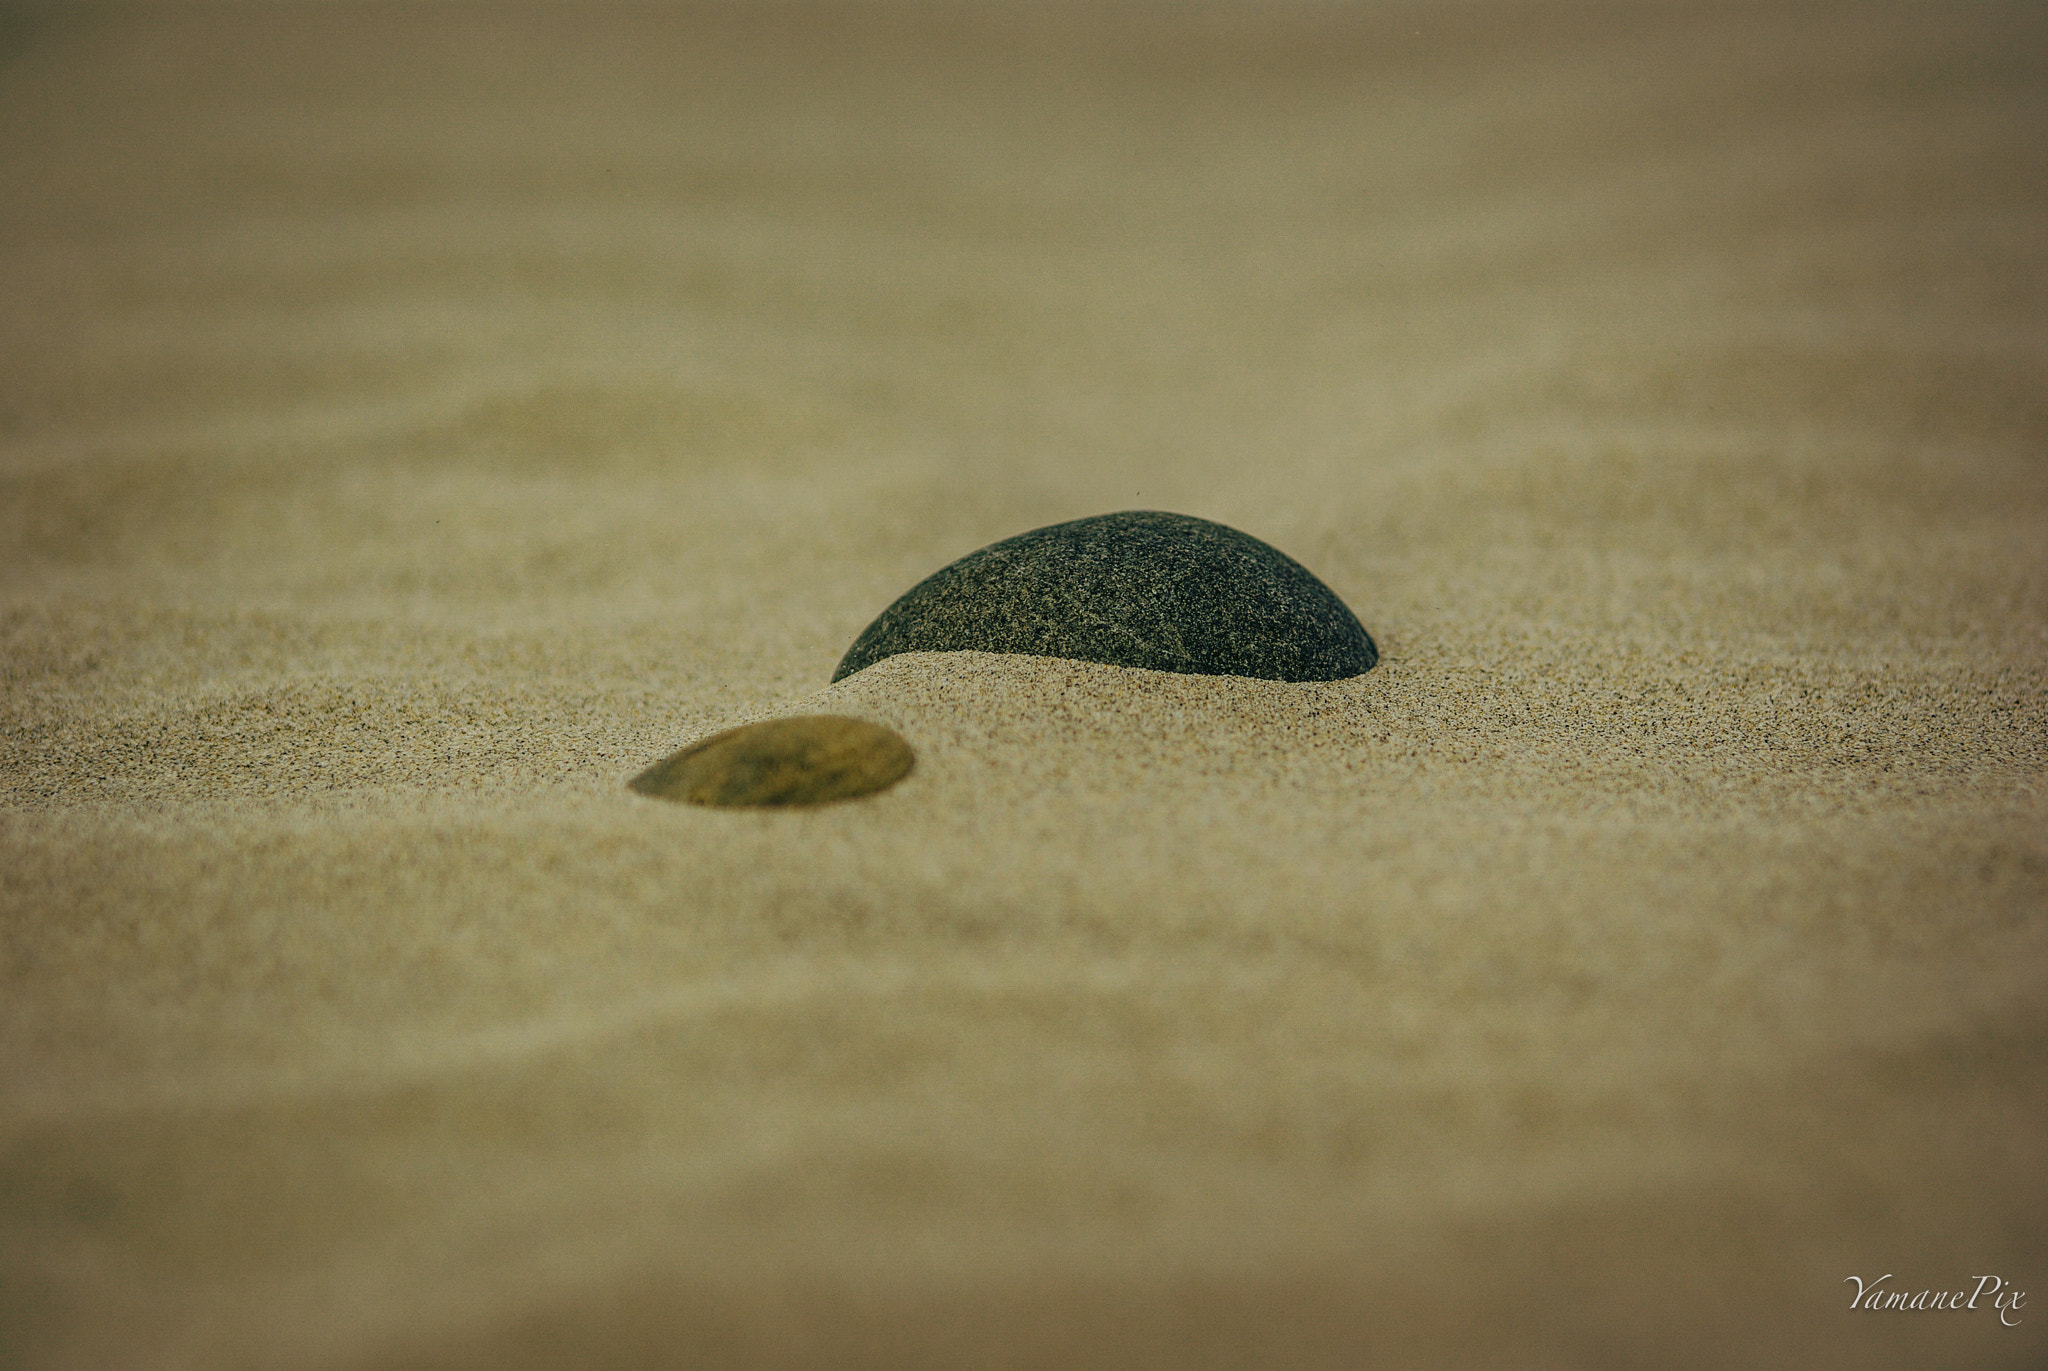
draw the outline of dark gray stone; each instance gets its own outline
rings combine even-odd
[[[1302,566],[1267,544],[1221,524],[1172,513],[1130,510],[1042,528],[990,545],[949,565],[912,587],[859,635],[833,674],[834,682],[887,657],[906,652],[974,651],[1045,656],[1188,674],[1231,675],[1292,682],[1344,679],[1362,674],[1375,665],[1378,651],[1364,628],[1339,598]]]

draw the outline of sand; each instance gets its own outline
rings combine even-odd
[[[18,1368],[1896,1368],[2037,1366],[2048,1344],[2048,21],[2036,5],[1007,5],[53,8],[0,17],[0,1364]],[[1385,655],[1362,679],[1297,685],[980,654],[905,654],[827,687],[847,643],[914,581],[975,547],[1048,523],[1124,508],[1171,509],[1240,527],[1303,562],[1357,612]],[[813,711],[886,722],[918,750],[912,776],[880,796],[801,812],[707,811],[628,792],[647,764],[720,727]],[[2033,1292],[2021,1309],[1851,1310],[1855,1284]]]

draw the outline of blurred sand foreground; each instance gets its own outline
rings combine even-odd
[[[2048,18],[2041,5],[1471,3],[1407,6],[94,7],[5,12],[0,41],[0,1365],[27,1368],[1420,1368],[2023,1367],[2048,1355]],[[826,689],[839,653],[895,594],[969,549],[1053,521],[1135,506],[1217,518],[1289,551],[1346,597],[1387,654],[1364,679],[1304,687],[970,654],[898,657]],[[631,795],[626,777],[716,727],[814,710],[887,721],[920,755],[896,790],[812,813],[706,812]],[[2013,1328],[1991,1310],[1850,1311],[1854,1285],[1887,1274],[1907,1294],[1995,1277],[2033,1294]]]

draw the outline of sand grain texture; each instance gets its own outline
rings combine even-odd
[[[2035,1366],[2048,1348],[2048,32],[2037,5],[1553,5],[1448,6],[51,7],[0,20],[0,1365],[28,1368],[1842,1368]],[[1362,679],[1296,685],[974,653],[906,654],[825,684],[860,627],[928,571],[1025,529],[1126,507],[1175,510],[1238,527],[1298,558],[1369,625],[1383,657]],[[632,795],[627,778],[716,729],[791,714],[848,714],[897,729],[918,765],[883,794],[798,812],[706,810]],[[2039,1295],[2018,1329],[1985,1312],[1850,1313],[1850,1274],[1920,1290],[1993,1273]]]

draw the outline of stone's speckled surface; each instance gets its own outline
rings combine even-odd
[[[837,667],[834,682],[894,654],[918,651],[974,651],[1045,656],[1187,674],[1230,675],[1291,682],[1336,680],[1361,675],[1377,663],[1377,649],[1363,626],[1339,598],[1303,566],[1264,542],[1217,523],[1163,511],[1125,511],[1041,528],[985,547],[934,573],[905,593],[860,634]]]
[[[904,738],[885,726],[846,716],[817,715],[764,721],[727,730],[690,745],[639,774],[628,783],[631,789],[650,796],[715,807],[812,805],[871,794],[894,784],[912,769],[915,755]]]

